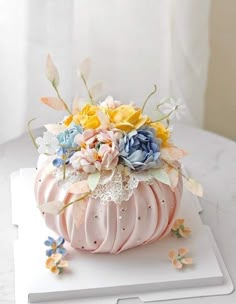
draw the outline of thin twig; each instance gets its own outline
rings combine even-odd
[[[52,84],[52,85],[56,92],[59,99],[60,99],[64,106],[67,112],[71,115],[73,115],[65,101],[63,100],[58,90],[57,86],[53,83]]]
[[[151,97],[152,96],[157,92],[157,87],[155,83],[154,85],[154,90],[148,95],[143,104],[142,108],[142,112],[143,112],[146,105],[148,101]]]
[[[95,104],[95,102],[88,86],[87,82],[82,73],[80,74],[81,76],[81,78],[84,84],[90,99],[91,103],[94,104]]]
[[[78,199],[71,202],[67,204],[60,209],[59,214],[65,210],[65,209],[71,205],[80,201],[86,198],[90,193],[89,191],[88,193],[87,193],[83,196]]]
[[[31,119],[30,122],[29,120],[27,125],[28,129],[28,132],[30,137],[32,141],[34,146],[35,146],[36,149],[38,149],[38,146],[33,135],[31,128],[31,123],[35,120],[37,119],[35,118]]]

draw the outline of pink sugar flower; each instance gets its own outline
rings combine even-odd
[[[119,153],[116,134],[112,131],[102,130],[92,130],[88,129],[90,130],[85,130],[82,134],[78,134],[75,138],[75,143],[81,147],[81,150],[77,152],[71,157],[70,161],[73,167],[77,169],[88,173],[92,173],[96,171],[108,170],[112,170],[117,166]]]
[[[115,109],[121,105],[121,102],[120,101],[116,101],[112,98],[114,97],[108,96],[104,101],[100,103],[100,107],[102,108]]]

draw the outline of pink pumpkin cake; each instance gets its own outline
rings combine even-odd
[[[181,110],[182,106],[177,103],[170,109],[173,104],[173,99],[162,100],[156,107],[156,118],[152,118],[145,114],[145,107],[149,98],[156,92],[156,85],[153,91],[146,99],[141,107],[131,103],[126,104],[115,100],[109,96],[103,101],[97,101],[90,88],[88,80],[88,61],[84,62],[80,68],[81,77],[88,92],[87,102],[74,101],[71,109],[59,94],[59,74],[49,55],[46,66],[47,76],[56,92],[58,97],[45,97],[40,100],[55,110],[66,111],[67,114],[60,123],[45,125],[46,129],[42,136],[35,140],[30,129],[31,137],[40,154],[38,162],[35,183],[35,195],[38,206],[48,227],[68,241],[72,247],[95,253],[118,253],[131,248],[158,240],[166,236],[170,232],[180,206],[183,186],[183,177],[190,191],[201,194],[201,187],[193,180],[187,177],[182,173],[179,161],[186,154],[184,150],[177,148],[171,139],[170,122],[175,112]],[[49,239],[46,244],[50,245],[53,240]]]

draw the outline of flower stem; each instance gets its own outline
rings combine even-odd
[[[69,203],[64,206],[63,205],[63,209],[62,207],[61,209],[58,214],[59,214],[65,210],[65,209],[73,204],[81,201],[87,197],[87,196],[91,193],[89,192],[87,193],[83,196],[78,199],[73,201]]]
[[[64,160],[63,167],[63,180],[65,180],[66,176],[66,164]]]
[[[152,96],[157,92],[157,87],[155,83],[154,85],[154,90],[148,95],[143,104],[142,108],[142,112],[143,112],[146,105],[148,101],[151,97]]]
[[[57,86],[53,83],[52,84],[52,85],[56,92],[59,99],[60,99],[64,106],[67,112],[71,115],[73,115],[65,101],[63,100],[58,90]]]
[[[172,113],[176,111],[178,109],[178,105],[176,105],[176,107],[166,115],[162,117],[162,118],[155,121],[155,122],[159,122],[166,119],[168,120],[168,119]]]
[[[81,78],[87,91],[88,95],[90,99],[91,103],[92,104],[93,104],[94,106],[95,102],[89,88],[86,80],[82,73],[80,74],[81,76]]]
[[[184,174],[183,174],[182,170],[169,162],[165,160],[163,160],[166,164],[174,169],[184,178],[188,181],[189,181],[189,177],[188,177]]]
[[[33,135],[31,128],[31,123],[35,120],[37,119],[35,118],[31,119],[30,122],[29,120],[27,125],[28,129],[28,132],[30,137],[32,141],[34,146],[35,146],[36,149],[38,149],[38,146]]]

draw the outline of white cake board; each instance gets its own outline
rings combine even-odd
[[[201,208],[197,199],[188,192],[184,192],[181,210],[178,216],[183,217],[192,229],[192,236],[186,240],[176,238],[171,235],[162,240],[152,244],[135,248],[124,252],[118,255],[104,254],[93,254],[73,249],[67,244],[68,253],[67,258],[70,264],[69,271],[56,277],[45,268],[45,247],[43,243],[48,235],[55,236],[55,234],[45,227],[42,217],[36,207],[33,192],[33,177],[36,169],[22,169],[11,175],[12,203],[12,214],[13,224],[19,226],[19,238],[15,245],[15,276],[16,304],[25,304],[29,301],[37,303],[44,303],[50,301],[50,303],[68,303],[69,298],[71,303],[80,303],[84,304],[99,303],[116,304],[119,299],[138,297],[144,303],[151,301],[157,301],[171,299],[227,294],[233,292],[233,285],[211,232],[209,228],[202,224],[199,214]],[[195,264],[180,271],[173,268],[167,257],[168,251],[173,248],[178,248],[183,246],[190,248],[190,254]]]

